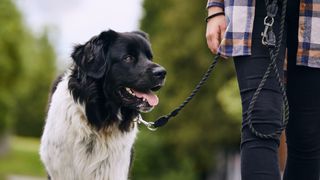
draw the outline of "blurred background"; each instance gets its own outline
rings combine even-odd
[[[46,174],[38,155],[39,142],[46,114],[46,106],[49,89],[52,81],[57,75],[67,68],[71,61],[69,57],[73,46],[78,43],[83,43],[94,35],[110,28],[121,32],[141,29],[149,34],[154,52],[154,60],[165,67],[168,71],[166,86],[159,92],[160,104],[154,111],[143,116],[146,120],[153,121],[159,116],[168,113],[185,99],[197,83],[213,59],[206,45],[205,34],[206,1],[192,0],[187,1],[179,0],[124,0],[120,1],[110,0],[0,0],[0,180],[7,180],[45,179]],[[240,101],[232,61],[220,61],[208,82],[190,104],[175,118],[164,127],[155,132],[148,131],[145,127],[141,127],[135,147],[135,162],[129,179],[139,180],[240,180],[239,153],[241,114]]]

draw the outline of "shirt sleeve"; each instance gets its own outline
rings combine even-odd
[[[208,0],[207,4],[207,8],[214,7],[219,7],[224,8],[224,0]]]

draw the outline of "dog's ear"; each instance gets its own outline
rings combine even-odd
[[[105,72],[107,67],[107,63],[106,54],[109,47],[115,40],[118,36],[118,33],[112,30],[108,30],[110,31],[105,31],[103,32],[99,35],[94,37],[89,41],[83,45],[79,45],[75,47],[73,52],[71,56],[75,62],[80,68],[83,71],[89,76],[97,79],[102,77],[103,76]]]
[[[147,40],[149,41],[149,35],[146,33],[142,31],[134,31],[131,33],[137,34],[141,36]]]

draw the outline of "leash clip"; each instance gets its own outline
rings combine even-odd
[[[154,126],[154,122],[148,122],[142,119],[141,115],[139,113],[139,115],[135,121],[136,122],[139,124],[143,124],[144,125],[151,131],[156,131],[157,129],[158,128]]]
[[[264,19],[264,23],[265,27],[263,32],[261,33],[262,39],[262,44],[267,46],[270,47],[275,47],[276,45],[276,37],[272,29],[273,24],[274,22],[274,18],[271,16],[266,16]]]

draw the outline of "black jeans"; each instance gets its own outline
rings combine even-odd
[[[290,116],[288,125],[286,130],[288,150],[288,155],[286,169],[284,175],[284,180],[319,180],[320,162],[320,69],[298,66],[295,64],[298,41],[297,34],[298,36],[299,0],[289,0],[288,4],[286,26],[287,32],[281,48],[278,64],[280,74],[283,75],[282,67],[285,54],[285,47],[288,47],[288,55],[287,91],[290,109]],[[264,27],[263,20],[266,14],[265,6],[263,0],[257,0],[253,33],[252,46],[252,56],[235,57],[234,60],[241,96],[243,112],[242,134],[241,145],[241,164],[242,180],[280,180],[281,176],[279,171],[278,152],[279,140],[270,139],[268,140],[259,138],[252,134],[249,128],[246,119],[247,115],[246,113],[253,94],[257,88],[270,62],[269,52],[267,48],[261,44],[261,33]],[[252,120],[256,129],[263,133],[268,133],[273,132],[280,127],[282,120],[282,103],[283,101],[279,86],[274,74],[272,72],[256,103],[252,116]],[[275,32],[279,34],[279,15],[274,24]]]

